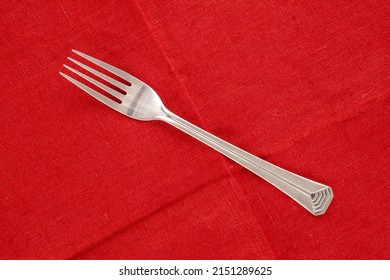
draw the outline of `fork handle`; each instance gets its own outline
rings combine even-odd
[[[325,213],[333,197],[333,193],[331,188],[327,186],[295,174],[279,167],[255,156],[209,133],[174,114],[165,108],[163,109],[167,115],[157,118],[171,125],[186,133],[221,153],[270,183],[293,199],[310,212],[317,216]]]

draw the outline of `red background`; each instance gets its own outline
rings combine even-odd
[[[328,259],[388,259],[390,255],[390,150],[389,1],[193,1],[189,0],[139,1],[44,1],[1,1],[0,12],[0,259]],[[164,123],[133,121],[99,103],[57,74],[74,48],[101,59],[135,75],[153,87],[170,110],[226,140],[284,168],[333,187],[335,197],[326,214],[316,218],[264,181],[206,146]]]

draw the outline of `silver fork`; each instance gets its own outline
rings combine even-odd
[[[215,136],[179,117],[171,112],[165,107],[157,94],[150,86],[126,72],[81,52],[73,50],[76,54],[123,79],[131,84],[130,86],[108,76],[74,59],[68,57],[68,59],[79,66],[110,84],[124,91],[127,94],[123,94],[89,76],[82,73],[69,66],[64,65],[64,67],[120,100],[120,103],[108,98],[79,81],[61,72],[59,73],[68,80],[92,96],[113,109],[127,116],[135,119],[144,121],[157,120],[165,122],[173,126],[195,138],[221,153],[270,183],[289,196],[314,215],[321,215],[326,211],[333,197],[332,188],[308,179],[276,166],[245,151]]]

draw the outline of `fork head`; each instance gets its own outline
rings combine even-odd
[[[111,65],[76,50],[71,50],[76,54],[101,68],[130,83],[130,85],[124,83],[78,61],[78,60],[68,57],[68,59],[91,74],[87,75],[67,65],[63,66],[84,80],[92,84],[117,99],[119,102],[109,98],[88,86],[84,83],[60,72],[61,75],[74,84],[98,100],[115,110],[132,118],[145,121],[150,120],[154,120],[166,115],[164,106],[161,100],[155,91],[145,83],[130,74]],[[96,79],[97,77],[105,81],[108,85],[104,84]],[[113,86],[123,91],[125,94],[122,93],[110,86]]]

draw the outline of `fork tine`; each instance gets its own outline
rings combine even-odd
[[[126,72],[115,67],[109,64],[90,56],[79,51],[73,49],[72,51],[82,57],[94,63],[99,66],[116,75],[120,77],[125,80],[129,81],[131,83],[137,82],[141,82],[140,80]]]
[[[106,81],[114,85],[120,89],[124,90],[122,91],[127,91],[129,87],[126,85],[104,74],[76,60],[69,57],[68,58],[69,60],[88,71],[92,73]]]
[[[122,113],[125,113],[124,106],[123,106],[99,93],[89,87],[78,81],[61,72],[60,73],[61,75],[69,81],[77,86],[89,94],[103,103],[116,110]]]
[[[95,85],[104,90],[108,92],[117,98],[122,101],[122,99],[124,96],[124,95],[103,84],[96,80],[76,70],[69,66],[65,65],[64,66],[64,67],[78,75]]]

